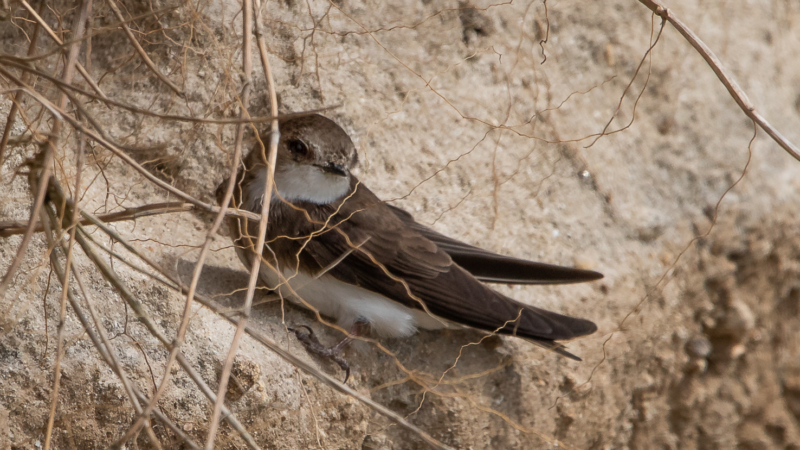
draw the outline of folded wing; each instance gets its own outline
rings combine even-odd
[[[351,252],[344,261],[333,266],[327,273],[342,281],[363,287],[409,307],[426,310],[434,316],[491,332],[518,336],[575,359],[555,341],[566,340],[593,333],[597,328],[592,322],[559,314],[523,304],[494,291],[479,281],[467,270],[454,263],[459,258],[463,259],[468,248],[462,245],[455,258],[449,253],[446,239],[434,240],[400,217],[361,184],[343,204],[335,203],[327,206],[329,210],[314,208],[321,216],[313,218],[315,222],[331,224],[324,232],[318,233],[299,250],[301,258],[311,258],[303,265],[326,269],[343,254]],[[298,215],[297,220],[305,220]]]
[[[394,214],[408,226],[433,242],[450,256],[454,262],[466,270],[480,281],[492,283],[525,284],[565,284],[585,282],[601,279],[603,275],[597,272],[560,266],[525,260],[498,254],[476,247],[448,237],[414,221],[413,217],[406,211],[391,205],[386,205]]]

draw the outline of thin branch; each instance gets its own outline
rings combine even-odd
[[[79,288],[87,303],[92,320],[101,338],[97,337],[91,327],[89,322],[71,291],[67,290],[67,297],[75,313],[87,334],[90,338],[101,357],[120,379],[127,394],[137,412],[141,410],[140,401],[148,401],[147,397],[143,394],[127,379],[121,365],[116,358],[114,349],[100,321],[99,316],[94,308],[90,292],[85,287],[78,269],[73,265],[71,270]],[[154,413],[162,422],[193,449],[198,449],[200,447],[157,408]],[[64,272],[55,253],[51,251],[50,260],[58,279],[64,279]],[[52,229],[51,223],[57,223],[55,215],[49,208],[45,208],[51,220],[44,220],[45,226]],[[56,242],[49,231],[46,235],[50,247],[54,249]],[[158,442],[153,435],[154,444]],[[64,216],[63,211],[58,214]]]
[[[10,136],[11,130],[16,118],[17,113],[23,97],[24,92],[20,89],[15,95],[9,112],[6,118],[6,122],[2,137],[0,140],[0,167],[3,163],[3,156]],[[28,57],[35,53],[39,34],[41,27],[38,21],[35,25],[27,53]],[[40,0],[39,5],[40,12],[42,10],[45,4],[45,0]],[[27,83],[28,81],[28,73],[22,75],[22,80]]]
[[[92,305],[90,294],[85,288],[78,270],[72,264],[71,271],[82,293],[86,299],[91,315],[96,327],[102,338],[102,344],[95,335],[72,292],[67,284],[62,284],[62,295],[65,295],[79,320],[103,359],[120,379],[130,400],[137,411],[142,410],[137,398],[139,393],[134,391],[134,387],[130,383],[122,370],[121,366],[114,355],[114,351]],[[49,247],[53,249],[58,245],[55,238],[58,233],[53,233],[61,228],[59,217],[64,217],[63,207],[58,214],[48,207],[44,207],[42,211],[43,221],[46,231],[45,235],[47,239]],[[50,258],[51,266],[62,283],[69,278],[66,271],[62,267],[55,251],[50,251]],[[160,444],[150,428],[147,434],[155,447],[160,448]],[[62,242],[61,248],[64,253],[68,255],[71,248],[67,248]],[[171,423],[168,419],[164,422],[172,429]],[[50,201],[51,205],[56,206],[55,202]],[[70,228],[74,230],[75,226]]]
[[[64,113],[63,108],[58,108],[50,102],[38,95],[36,99],[46,107],[57,113],[75,129],[85,134],[104,147],[109,150],[154,184],[172,194],[209,212],[219,213],[222,208],[203,202],[180,190],[161,180],[144,168],[123,151],[97,133],[90,130],[84,126],[72,116]],[[37,94],[30,87],[23,84],[20,79],[9,72],[0,65],[0,73],[7,77],[16,83],[26,88],[27,92],[35,96]],[[236,217],[245,217],[253,219],[259,219],[258,215],[248,211],[235,209],[233,210],[227,210],[225,214]],[[32,227],[35,223],[34,219],[30,224]],[[2,298],[2,291],[0,291],[0,298]]]
[[[591,143],[583,148],[591,148],[598,140],[604,136],[620,132],[630,127],[634,122],[636,115],[636,107],[638,103],[645,91],[650,78],[650,74],[652,67],[652,58],[651,54],[655,47],[658,43],[662,34],[666,20],[662,18],[659,30],[654,41],[652,37],[652,27],[651,30],[650,45],[641,60],[629,82],[626,86],[621,95],[617,106],[614,112],[609,119],[600,133],[595,136]],[[627,93],[633,85],[641,69],[646,61],[650,61],[648,72],[643,86],[634,103],[632,115],[630,122],[626,126],[608,133],[608,128],[617,116],[621,108]]]
[[[30,186],[37,186],[34,202],[31,209],[30,219],[17,252],[0,284],[0,300],[3,299],[10,284],[14,274],[21,264],[28,246],[32,237],[37,218],[43,204],[51,169],[52,162],[56,149],[60,130],[64,114],[56,111],[63,111],[66,105],[67,96],[63,94],[59,97],[58,107],[45,99],[12,74],[0,66],[0,72],[22,87],[28,88],[28,93],[39,100],[53,113],[54,121],[50,136],[44,145],[44,149],[36,156],[31,164],[42,168],[42,172],[36,182]],[[80,43],[76,42],[70,48],[68,58],[62,74],[62,79],[65,84],[71,84],[75,67],[79,66],[77,58]],[[36,12],[25,1],[21,1],[44,29],[52,31]],[[76,35],[83,33],[86,18],[82,11],[83,22],[75,25]],[[32,179],[36,178],[35,170],[32,166],[31,171]]]
[[[145,51],[138,42],[128,26],[125,22],[125,19],[114,0],[107,0],[114,13],[121,22],[121,26],[125,32],[134,47],[146,65],[156,76],[179,96],[184,97],[185,93],[170,80],[163,75],[156,67]]]
[[[122,211],[101,215],[97,218],[106,223],[135,220],[142,217],[173,213],[189,212],[197,209],[193,204],[182,202],[166,202],[162,203],[150,204],[139,207],[127,208]],[[23,233],[27,227],[27,223],[22,221],[0,221],[0,237],[6,237]],[[36,222],[33,232],[41,232],[43,229],[41,222]],[[80,220],[80,225],[89,225],[93,223],[89,220],[85,219]]]
[[[51,393],[51,400],[50,411],[46,427],[44,450],[49,450],[51,442],[56,410],[57,409],[61,370],[60,365],[64,350],[62,335],[65,324],[67,295],[69,288],[69,275],[75,231],[74,226],[71,231],[69,249],[66,256],[66,267],[61,280],[62,290],[57,338],[57,352],[54,372],[53,389]],[[93,0],[83,0],[80,12],[74,19],[73,27],[75,35],[79,37],[83,35]],[[70,46],[63,77],[65,83],[71,83],[81,45],[79,41]],[[35,169],[31,169],[31,179],[41,176],[38,184],[44,192],[48,184],[50,163],[41,168],[41,175]],[[61,122],[57,120],[53,128],[52,137],[48,142],[57,139]],[[67,102],[67,96],[62,93],[59,100],[59,109],[64,109]],[[51,145],[45,152],[52,156],[55,152],[55,145]],[[82,164],[83,155],[80,150],[84,147],[80,146],[77,163]],[[77,179],[79,183],[81,168],[79,164],[77,168]],[[29,228],[31,232],[35,221],[32,216]],[[43,192],[40,192],[36,202],[42,196]],[[76,184],[76,188],[80,189],[80,184]],[[77,190],[75,194],[77,200]]]
[[[171,351],[172,345],[165,335],[157,328],[144,309],[142,305],[133,295],[125,284],[121,282],[114,272],[92,249],[81,233],[77,234],[76,239],[92,262],[98,267],[106,280],[110,282],[126,303],[133,309],[140,321],[154,337],[158,339],[167,349]],[[212,402],[216,402],[216,396],[181,353],[177,353],[176,358],[178,363],[194,382],[205,396]],[[252,437],[229,409],[223,408],[224,418],[228,421],[232,428],[238,432],[250,448],[256,450],[260,449]]]
[[[191,314],[191,306],[203,266],[214,238],[226,214],[226,210],[233,192],[233,186],[231,186],[228,196],[228,200],[220,209],[211,227],[207,233],[206,238],[195,266],[192,282],[188,291],[183,314],[176,337],[171,346],[170,351],[162,380],[146,408],[124,436],[116,443],[120,445],[136,434],[157,403],[158,398],[162,395],[168,385],[170,369],[179,355],[179,348],[183,342]],[[237,134],[237,139],[235,145],[233,170],[230,180],[235,181],[240,157],[243,137],[243,130]],[[246,98],[249,87],[249,83],[246,87],[242,98]],[[215,404],[219,403],[219,396],[216,396]],[[240,124],[239,128],[244,128],[244,124]]]
[[[127,286],[119,278],[114,271],[93,249],[84,237],[85,231],[76,234],[75,239],[91,262],[96,266],[103,276],[111,285],[125,302],[136,314],[139,320],[147,329],[167,350],[171,350],[172,345],[163,333],[157,327],[144,309],[143,305],[135,297]],[[216,402],[216,396],[182,354],[178,353],[176,359],[181,367],[195,383],[203,394],[212,402]],[[225,420],[239,433],[250,448],[256,450],[260,449],[252,437],[229,409],[224,407],[223,412]],[[65,205],[64,217],[71,216],[72,203],[67,200],[57,180],[51,177],[48,187],[48,193],[55,203]],[[82,210],[81,215],[92,220],[97,225],[107,232],[114,233],[94,217]],[[141,255],[136,255],[144,260],[150,262]],[[65,226],[72,226],[68,222]]]
[[[668,21],[697,51],[705,60],[745,114],[754,121],[779,145],[796,160],[800,161],[800,149],[788,140],[767,121],[756,109],[745,93],[709,47],[665,6],[656,0],[638,0],[661,18]]]
[[[57,258],[54,251],[51,251],[51,263],[56,271],[62,286],[62,294],[59,306],[59,312],[57,329],[56,334],[56,356],[54,366],[54,371],[53,386],[51,392],[50,406],[46,429],[44,448],[48,450],[50,446],[56,410],[58,405],[58,397],[60,385],[61,369],[61,364],[64,352],[64,346],[63,333],[66,322],[66,306],[67,294],[69,293],[68,284],[69,277],[67,272],[63,271],[57,263]],[[46,207],[40,210],[43,221],[47,218]],[[50,237],[49,229],[46,235]]]
[[[76,227],[72,226],[69,230],[69,241],[67,245],[65,261],[65,267],[62,272],[64,277],[59,278],[62,288],[62,294],[60,303],[59,322],[57,333],[57,347],[56,370],[54,381],[53,397],[51,407],[50,415],[48,422],[44,449],[48,450],[50,445],[53,422],[56,410],[58,389],[58,381],[60,377],[60,361],[63,355],[62,335],[65,323],[66,304],[70,286],[70,278],[68,274],[73,267],[72,263],[75,238]],[[73,202],[77,203],[79,198],[80,186],[83,165],[85,141],[81,133],[76,137],[79,139],[78,150],[76,157],[76,165],[75,188]],[[52,229],[57,232],[60,227],[53,216],[50,219]],[[73,223],[77,220],[77,208],[74,208],[70,222]],[[92,0],[88,0],[84,3],[88,5],[87,10],[91,8]],[[51,260],[56,257],[55,252],[51,252]],[[49,212],[49,208],[43,208]]]
[[[368,406],[400,426],[417,435],[435,448],[446,449],[450,448],[433,438],[425,432],[385,407],[360,394],[338,380],[326,374],[307,362],[302,360],[286,351],[275,342],[250,327],[246,327],[245,331],[249,336],[275,353],[290,364],[317,378],[321,381],[335,390],[356,400]],[[158,272],[171,282],[168,286],[179,289],[184,294],[188,293],[189,287],[185,285],[176,277],[172,275],[158,264],[135,248],[123,237],[107,226],[96,217],[85,211],[81,211],[81,215],[97,226],[133,254]],[[233,316],[239,316],[238,310],[233,312],[211,300],[199,294],[195,294],[195,299],[213,312],[221,316],[235,326],[237,322]],[[154,277],[151,273],[147,275]]]
[[[20,0],[20,2],[29,12],[55,42],[59,45],[64,45],[64,44],[36,11],[28,4],[26,0]],[[80,74],[102,99],[107,100],[107,97],[81,64],[76,62],[75,66]],[[76,41],[72,41],[74,46]],[[70,84],[71,80],[70,81],[65,84]]]
[[[250,337],[269,349],[292,365],[316,378],[333,389],[366,405],[403,428],[415,434],[432,447],[437,449],[452,450],[451,447],[439,441],[388,408],[359,393],[341,382],[287,351],[276,342],[249,327],[244,329]],[[198,296],[197,301],[222,316],[232,324],[236,325],[239,321],[233,317],[221,313],[224,309],[212,301],[203,299]]]
[[[225,360],[218,385],[217,398],[210,421],[205,444],[206,450],[213,450],[215,438],[219,425],[219,420],[224,402],[231,371],[250,312],[260,265],[260,258],[255,258],[250,272],[250,276],[241,325],[237,325],[232,342]],[[253,23],[253,3],[249,0],[243,0],[243,15],[242,58],[245,87],[243,92],[240,119],[248,116],[248,109],[252,79],[252,45]],[[269,207],[274,166],[270,165],[265,190],[265,202],[260,219],[260,232],[265,234]],[[237,181],[238,164],[234,164],[228,187],[232,194],[232,189]],[[244,131],[244,126],[240,125],[237,129],[236,143],[240,146]],[[260,234],[258,238],[261,248],[264,244],[264,234]],[[273,117],[277,115],[277,107],[270,109]],[[277,129],[277,120],[272,120],[273,129]],[[222,201],[230,203],[230,196]],[[274,90],[271,90],[272,99],[274,103]],[[263,151],[263,145],[259,140],[259,145]],[[273,80],[269,80],[270,86]]]
[[[67,89],[94,99],[105,101],[108,105],[116,106],[134,113],[158,118],[167,121],[173,121],[208,124],[234,125],[244,123],[261,123],[270,122],[275,119],[285,119],[312,115],[338,108],[341,104],[336,104],[321,108],[291,113],[281,114],[275,117],[271,116],[260,116],[243,119],[236,118],[232,119],[217,119],[201,118],[179,115],[161,114],[127,104],[111,99],[105,99],[91,92],[74,85],[64,83],[60,80],[45,73],[31,63],[21,62],[17,58],[0,54],[0,62],[27,72],[30,72],[55,84],[60,88]]]
[[[134,435],[145,419],[168,384],[170,368],[174,362],[185,335],[191,315],[191,306],[204,264],[214,237],[222,223],[227,208],[233,195],[244,136],[245,122],[238,124],[234,147],[234,159],[231,169],[231,173],[224,200],[213,224],[206,234],[206,238],[195,266],[191,283],[186,298],[183,315],[167,361],[163,379],[144,412],[119,442],[123,442]],[[241,106],[240,119],[246,118],[252,84],[250,75],[251,71],[251,52],[245,44],[243,58],[245,82],[241,98]],[[227,378],[223,369],[223,379],[220,383],[215,403],[213,417],[209,429],[207,446],[213,447],[213,442],[222,408],[227,387]],[[248,11],[248,2],[245,2],[245,43],[249,41],[252,25],[252,11]],[[228,375],[231,370],[228,366]],[[272,112],[277,115],[277,110]]]
[[[158,329],[144,309],[142,304],[138,301],[125,284],[118,278],[116,274],[93,250],[86,239],[80,233],[75,236],[78,243],[89,258],[116,290],[126,303],[133,309],[140,321],[154,337],[158,339],[168,350],[172,350],[172,342]],[[196,384],[204,395],[212,402],[216,402],[216,396],[186,359],[179,352],[175,355],[177,362]],[[224,417],[229,423],[242,437],[251,449],[259,449],[253,438],[228,408],[223,408]]]

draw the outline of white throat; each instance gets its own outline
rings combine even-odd
[[[300,201],[307,201],[317,204],[328,204],[342,197],[349,190],[349,176],[345,177],[339,175],[327,173],[312,165],[294,164],[286,164],[275,171],[275,182],[280,197],[289,202]],[[259,168],[253,179],[245,189],[244,207],[252,211],[260,210],[264,195],[267,172],[266,168]],[[278,196],[273,195],[273,200]]]

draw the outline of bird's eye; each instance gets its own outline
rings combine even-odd
[[[303,157],[307,156],[309,150],[306,144],[302,141],[297,139],[292,139],[287,144],[288,148],[294,155],[298,156]]]

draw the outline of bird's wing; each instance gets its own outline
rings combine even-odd
[[[531,261],[497,254],[448,237],[416,222],[407,211],[391,205],[386,206],[402,221],[408,226],[433,242],[450,256],[454,262],[469,272],[480,281],[492,283],[525,284],[564,284],[586,282],[600,279],[604,276],[597,272],[566,267]]]
[[[442,248],[402,220],[363,185],[359,185],[346,201],[320,207],[316,205],[307,209],[320,215],[313,220],[318,223],[327,221],[328,225],[324,232],[317,234],[303,245],[301,257],[311,257],[318,268],[329,268],[328,274],[342,281],[363,287],[409,307],[426,310],[434,316],[484,330],[516,335],[565,354],[555,340],[566,340],[592,333],[597,329],[592,322],[547,311],[520,303],[492,290],[456,264]],[[352,252],[336,265],[337,259],[346,252]]]

